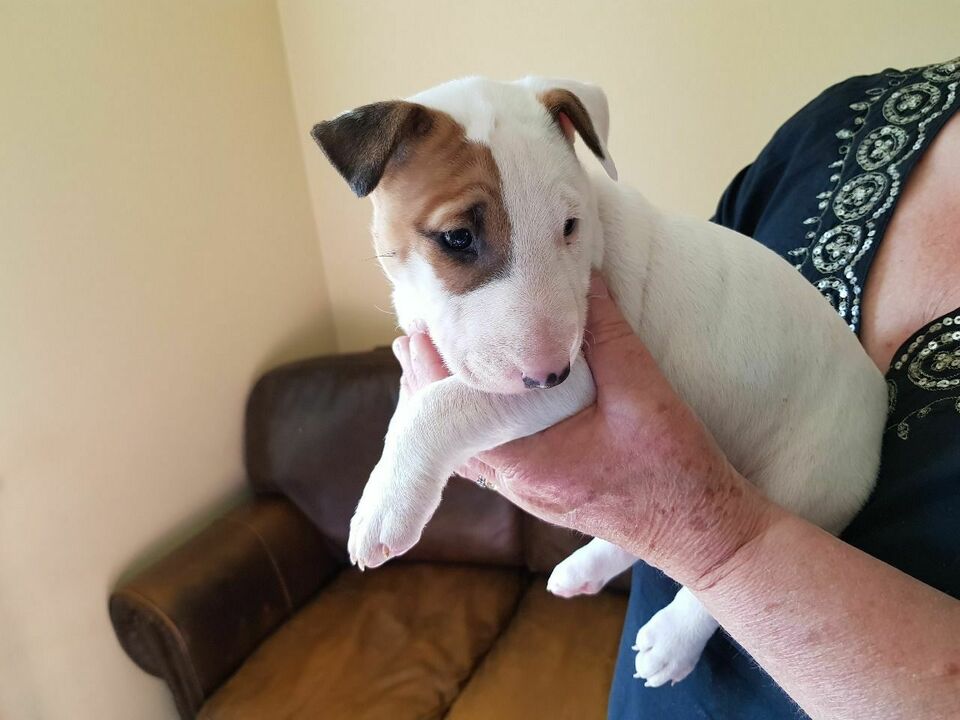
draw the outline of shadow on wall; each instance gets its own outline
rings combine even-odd
[[[273,349],[265,353],[254,369],[254,376],[251,382],[250,389],[262,375],[278,366],[306,358],[337,353],[339,349],[335,330],[330,322],[328,327],[323,328],[318,332],[317,324],[321,321],[318,317],[302,324],[289,332],[283,340],[274,345]]]
[[[382,303],[377,304],[371,299],[367,304],[353,303],[341,305],[337,311],[337,346],[339,352],[359,352],[389,345],[393,339],[402,333],[389,299]],[[382,281],[386,286],[389,282],[384,278]]]
[[[250,497],[251,491],[244,485],[209,503],[196,511],[160,538],[152,542],[135,554],[128,566],[115,577],[109,585],[108,592],[130,579],[144,569],[163,557],[208,526],[213,519],[220,517],[241,504]]]
[[[165,555],[210,524],[213,520],[224,515],[250,497],[251,493],[244,476],[238,488],[198,509],[162,536],[135,553],[129,564],[110,583],[111,590]],[[278,366],[307,358],[336,352],[328,338],[333,336],[333,328],[325,328],[323,332],[317,333],[318,318],[301,325],[292,331],[263,356],[254,369],[248,392],[262,375]],[[237,424],[238,432],[242,432],[242,421]]]

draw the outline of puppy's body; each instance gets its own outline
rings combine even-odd
[[[705,423],[736,468],[780,504],[832,532],[839,532],[860,508],[873,486],[886,407],[886,383],[845,324],[788,263],[750,239],[712,223],[660,213],[635,191],[602,176],[588,178],[568,146],[574,126],[613,177],[615,170],[606,148],[607,110],[603,92],[577,83],[531,79],[511,84],[472,79],[443,85],[403,103],[365,108],[316,127],[314,136],[359,194],[367,194],[373,164],[374,238],[394,287],[394,302],[404,330],[427,329],[454,375],[401,402],[387,433],[384,455],[372,474],[351,524],[350,555],[360,566],[375,566],[413,546],[438,503],[446,477],[469,457],[510,440],[542,430],[590,404],[596,395],[592,377],[578,351],[583,338],[590,266],[600,268],[623,313],[678,392]],[[689,591],[683,590],[637,634],[637,674],[653,686],[684,678],[717,625]],[[557,566],[547,586],[561,596],[595,591],[636,559],[617,547],[597,539]],[[376,125],[380,140],[396,136],[389,149],[371,149],[355,136]],[[373,159],[357,168],[356,152]]]
[[[812,286],[776,254],[743,235],[704,220],[661,214],[634,190],[598,177],[596,181],[605,241],[602,271],[620,308],[681,397],[692,406],[737,469],[775,501],[835,533],[844,528],[873,488],[886,409],[886,384],[849,329]]]

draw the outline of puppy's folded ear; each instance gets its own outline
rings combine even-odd
[[[363,106],[342,114],[331,120],[319,123],[312,128],[311,135],[357,196],[364,197],[376,188],[391,158],[402,155],[405,144],[428,133],[432,125],[432,118],[428,109],[418,104],[405,101],[384,101]]]
[[[572,143],[572,135],[568,131],[568,127],[576,130],[585,144],[600,161],[603,168],[612,179],[617,180],[617,169],[607,147],[609,128],[609,112],[607,99],[603,90],[598,86],[571,80],[536,77],[527,77],[517,82],[534,92],[560,128]]]

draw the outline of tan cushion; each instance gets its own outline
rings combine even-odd
[[[240,720],[301,719],[398,720],[442,717],[475,666],[508,622],[527,582],[517,570],[455,565],[400,563],[362,573],[346,570],[304,608],[270,637],[201,709],[202,720]]]
[[[525,596],[511,624],[477,670],[452,707],[446,720],[529,720],[533,718],[549,718],[553,720],[602,720],[606,718],[607,701],[627,602],[625,596],[609,593],[565,600],[548,594],[544,588],[545,579],[537,578]]]

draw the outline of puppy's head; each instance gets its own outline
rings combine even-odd
[[[315,126],[312,135],[357,195],[373,198],[373,238],[384,269],[394,286],[394,303],[403,329],[427,329],[450,370],[472,386],[491,392],[509,393],[553,386],[564,380],[583,340],[590,266],[601,243],[597,205],[586,174],[571,150],[576,132],[613,177],[616,171],[606,148],[608,113],[606,99],[600,88],[571,82],[530,78],[508,84],[473,77],[441,85],[404,101],[386,101],[361,107]]]

